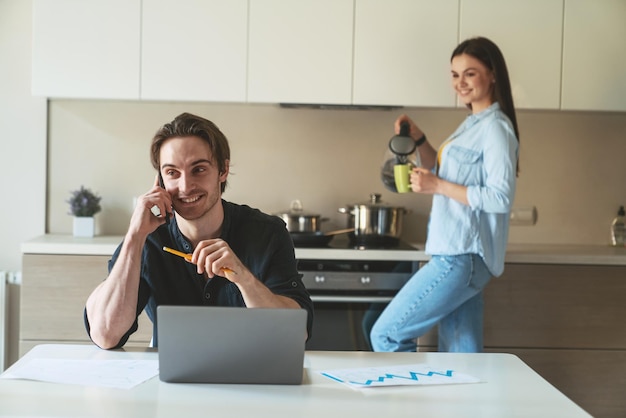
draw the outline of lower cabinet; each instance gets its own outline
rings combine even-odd
[[[507,351],[516,355],[559,390],[596,418],[623,418],[626,414],[626,401],[624,397],[624,388],[626,388],[626,350],[580,349],[489,349],[485,351]]]
[[[19,357],[23,355],[37,344],[61,344],[65,343],[78,344],[92,344],[85,330],[83,318],[83,311],[87,298],[92,291],[107,275],[107,263],[111,256],[23,254],[23,280],[21,290],[20,313],[20,328]],[[132,346],[148,346],[152,337],[152,323],[143,312],[140,317],[139,328],[131,337],[127,345]]]
[[[484,323],[485,351],[511,353],[516,355],[567,396],[595,417],[622,417],[626,415],[626,400],[623,395],[626,382],[626,266],[553,265],[539,264],[507,264],[501,277],[492,279],[484,293]],[[433,330],[419,339],[420,351],[435,351],[437,346],[437,331]]]

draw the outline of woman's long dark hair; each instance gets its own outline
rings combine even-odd
[[[519,133],[509,77],[508,71],[504,57],[497,45],[489,39],[482,37],[476,37],[465,40],[454,49],[451,59],[462,54],[467,54],[479,60],[493,73],[495,80],[493,91],[493,97],[495,101],[499,103],[500,107],[503,112],[510,120],[513,126],[516,137],[519,144]],[[519,162],[516,169],[519,173]]]

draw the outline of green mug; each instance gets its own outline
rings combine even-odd
[[[411,191],[410,182],[410,174],[412,170],[412,164],[409,163],[405,164],[396,164],[394,167],[394,177],[396,188],[399,193],[406,193]]]

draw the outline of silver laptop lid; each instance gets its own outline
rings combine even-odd
[[[256,308],[187,306],[158,306],[157,311],[159,374],[162,382],[210,383],[283,384],[302,384],[306,332],[307,312],[301,309]]]

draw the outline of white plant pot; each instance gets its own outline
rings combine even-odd
[[[73,217],[73,236],[78,237],[93,237],[95,230],[95,217]]]

